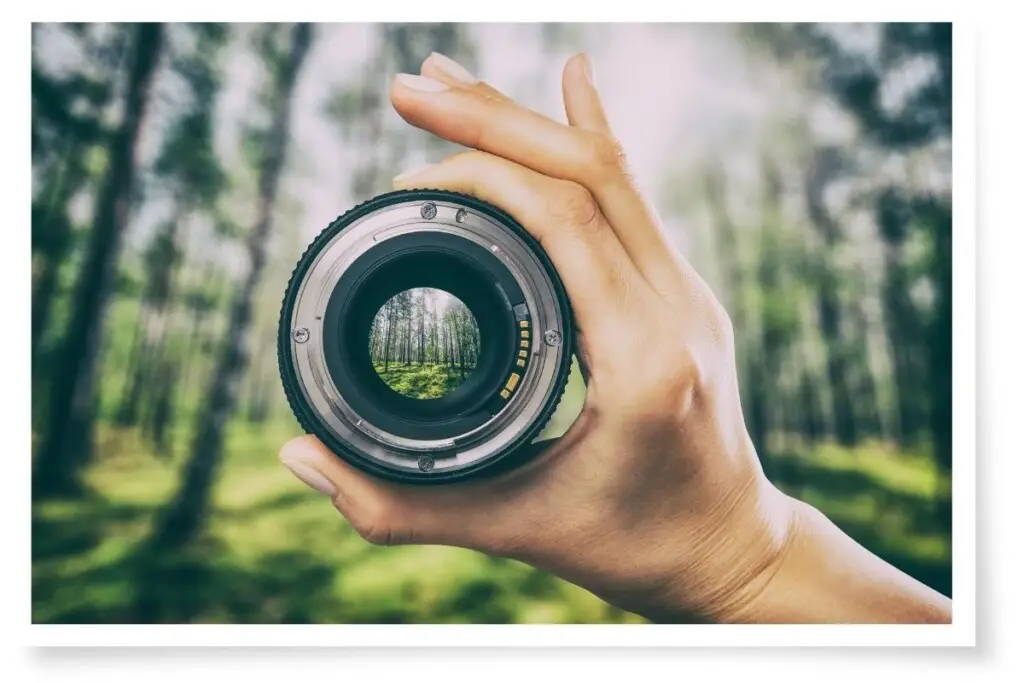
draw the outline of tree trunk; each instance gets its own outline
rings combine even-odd
[[[34,468],[34,493],[42,496],[76,493],[79,488],[78,474],[86,461],[82,454],[91,450],[82,440],[91,434],[90,422],[95,412],[95,365],[100,346],[104,315],[116,269],[122,235],[127,225],[135,178],[135,154],[137,142],[149,99],[149,93],[162,49],[164,30],[162,24],[137,24],[134,33],[134,49],[124,100],[124,118],[111,143],[108,169],[98,198],[85,258],[75,289],[71,316],[50,389],[51,398],[43,440]]]
[[[740,334],[749,334],[752,327],[750,306],[747,299],[748,277],[743,261],[743,255],[736,228],[727,208],[726,176],[723,169],[712,169],[705,178],[705,192],[712,219],[717,251],[727,288],[724,298],[728,303],[728,310],[737,333],[737,362],[740,369],[740,380],[744,415],[749,435],[766,470],[768,469],[766,446],[767,437],[766,406],[767,397],[764,385],[762,355],[754,344],[745,343]]]
[[[840,238],[839,227],[829,214],[824,201],[826,187],[838,171],[841,161],[836,150],[819,149],[808,168],[805,199],[810,219],[822,237],[823,255],[820,264],[818,283],[818,307],[821,332],[827,347],[827,358],[826,363],[831,393],[835,436],[839,443],[846,446],[853,445],[857,439],[856,417],[849,384],[851,376],[848,367],[847,345],[842,334],[842,309],[838,291],[838,278],[830,261],[835,246]]]
[[[393,319],[392,303],[390,301],[387,305],[386,314],[386,329],[384,335],[384,369],[385,373],[388,372],[390,362]]]
[[[81,181],[80,162],[70,160],[82,154],[82,147],[73,140],[66,151],[69,156],[62,165],[59,177],[53,180],[54,186],[46,205],[40,212],[33,211],[33,223],[39,221],[44,225],[33,225],[33,231],[44,232],[46,245],[41,256],[37,274],[33,280],[32,299],[31,358],[36,359],[40,347],[40,343],[48,328],[53,300],[58,288],[60,267],[71,243],[72,224],[67,212],[67,205]]]
[[[41,204],[38,211],[33,206],[33,243],[40,247],[40,260],[38,271],[33,273],[32,308],[32,332],[31,357],[35,360],[49,325],[54,298],[58,290],[60,269],[72,243],[72,223],[68,214],[68,203],[88,178],[84,163],[85,153],[90,145],[90,140],[75,128],[65,132],[60,141],[62,158],[59,163],[59,170],[50,181],[46,199]],[[38,233],[42,236],[40,241],[35,238]],[[91,111],[89,116],[96,116]]]
[[[156,385],[150,421],[150,434],[156,454],[162,459],[170,459],[174,445],[170,442],[169,427],[174,421],[174,379],[179,369],[176,361],[166,358],[161,358],[156,369]]]
[[[860,436],[880,437],[884,435],[884,431],[879,402],[876,378],[872,369],[868,352],[870,324],[860,304],[851,307],[850,313],[855,333],[854,346],[860,350],[861,358],[859,362],[853,364],[855,371],[852,381],[852,387],[855,398],[855,410],[856,420],[859,427],[858,432]]]
[[[455,344],[451,320],[451,316],[447,314],[445,322],[445,328],[447,343],[446,353],[447,357],[447,363],[450,369],[455,367]]]
[[[426,361],[426,349],[427,343],[426,320],[425,302],[422,293],[418,309],[419,314],[418,319],[419,340],[418,359],[420,365],[423,366]]]
[[[878,200],[877,221],[880,233],[885,246],[885,269],[882,293],[885,326],[893,367],[893,389],[896,401],[896,434],[898,442],[905,447],[913,446],[920,438],[926,418],[922,406],[930,399],[924,395],[926,378],[935,369],[924,366],[926,350],[921,348],[920,341],[926,334],[917,311],[909,296],[910,276],[903,262],[903,248],[910,218],[910,208],[902,196],[891,190],[882,193]]]
[[[141,300],[139,306],[139,310],[133,344],[128,363],[128,370],[126,374],[121,400],[115,417],[116,423],[122,426],[134,425],[137,420],[139,404],[141,400],[144,379],[150,354],[150,342],[148,338],[148,328],[150,318],[147,301]]]
[[[222,456],[226,423],[237,407],[240,378],[248,362],[248,354],[245,342],[252,320],[253,298],[265,265],[266,249],[280,178],[284,167],[289,139],[292,98],[299,72],[310,47],[312,36],[311,25],[302,23],[294,27],[290,55],[280,71],[273,101],[272,125],[259,171],[259,206],[257,222],[248,236],[246,247],[249,257],[249,270],[235,294],[230,310],[228,327],[217,367],[206,395],[204,408],[199,413],[191,457],[186,465],[182,485],[172,502],[161,517],[154,532],[154,546],[165,550],[179,547],[193,540],[201,530]]]

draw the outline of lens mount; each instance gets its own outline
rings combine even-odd
[[[473,197],[434,189],[386,193],[359,205],[335,220],[306,249],[289,282],[280,317],[278,356],[284,389],[300,425],[348,462],[369,473],[392,480],[413,483],[442,483],[506,469],[543,429],[565,389],[572,356],[573,325],[568,299],[557,273],[537,241],[506,213]],[[468,308],[479,329],[479,356],[468,379],[442,398],[418,399],[401,395],[382,380],[372,362],[368,341],[375,314],[397,293],[416,288],[434,288],[457,298]]]

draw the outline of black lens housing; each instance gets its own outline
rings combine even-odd
[[[514,362],[515,314],[502,303],[502,294],[518,304],[523,302],[523,294],[513,279],[494,256],[481,247],[446,234],[415,233],[390,240],[362,255],[345,273],[332,295],[325,319],[325,350],[329,370],[336,384],[348,387],[346,396],[356,410],[382,428],[400,436],[422,439],[449,439],[481,425],[489,419]],[[452,393],[437,399],[411,399],[392,390],[374,370],[366,342],[374,315],[389,298],[410,288],[437,288],[459,298],[473,314],[480,329],[481,355],[475,372]],[[501,288],[489,286],[495,280]]]
[[[406,483],[438,483],[454,481],[515,466],[556,409],[567,380],[571,363],[573,331],[571,308],[558,274],[537,241],[504,211],[471,197],[444,191],[420,190],[386,193],[356,207],[335,220],[310,244],[295,268],[284,297],[279,328],[278,359],[285,393],[300,425],[346,461],[375,476]],[[379,377],[371,361],[368,340],[374,315],[393,295],[412,288],[435,288],[459,298],[475,317],[480,332],[480,355],[474,372],[448,395],[434,399],[412,399],[393,390]],[[329,291],[323,291],[315,322],[323,325],[310,332],[318,343],[325,373],[361,426],[369,425],[409,447],[385,449],[396,457],[383,458],[356,444],[355,432],[342,433],[324,403],[311,400],[316,392],[297,363],[305,343],[297,341],[296,308],[300,295],[309,296],[308,274],[346,229],[376,215],[383,235],[390,226],[381,219],[394,206],[402,209],[397,225],[407,225],[410,205],[420,207],[419,223],[438,224],[436,231],[429,226],[376,241],[347,263]],[[493,451],[459,466],[437,467],[469,443],[479,452],[487,450],[470,437],[512,409],[518,387],[510,378],[526,380],[540,353],[552,353],[542,338],[546,330],[537,328],[538,297],[533,280],[541,280],[557,310],[544,312],[546,320],[558,319],[557,363],[544,372],[551,375],[542,401],[534,401],[516,436]],[[512,271],[502,249],[457,233],[459,218],[472,215],[482,235],[507,230],[503,244],[524,245],[537,275],[531,279]]]

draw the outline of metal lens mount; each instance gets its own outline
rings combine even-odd
[[[471,197],[440,190],[397,191],[373,198],[339,217],[310,244],[298,263],[287,288],[280,319],[278,353],[283,387],[299,423],[350,464],[379,477],[410,483],[442,483],[505,469],[520,462],[526,446],[540,433],[558,405],[571,368],[573,326],[568,299],[558,275],[540,245],[515,220],[497,208]],[[479,362],[469,379],[443,398],[417,399],[403,396],[386,385],[374,368],[367,345],[373,316],[392,295],[415,287],[436,288],[453,295],[468,307],[479,326],[480,343]]]

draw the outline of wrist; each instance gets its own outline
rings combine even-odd
[[[715,623],[741,622],[783,566],[798,530],[796,502],[776,488],[759,472],[734,503],[715,522],[715,527],[700,534],[698,539],[691,539],[687,549],[689,560],[681,565],[685,568],[678,578],[673,603],[675,616],[668,615],[663,619],[654,616],[655,621],[673,621],[683,614],[685,619]]]
[[[721,615],[724,621],[739,623],[950,623],[952,603],[949,599],[886,563],[850,538],[814,507],[793,498],[787,498],[790,515],[785,541],[773,560],[746,588],[745,597]]]

